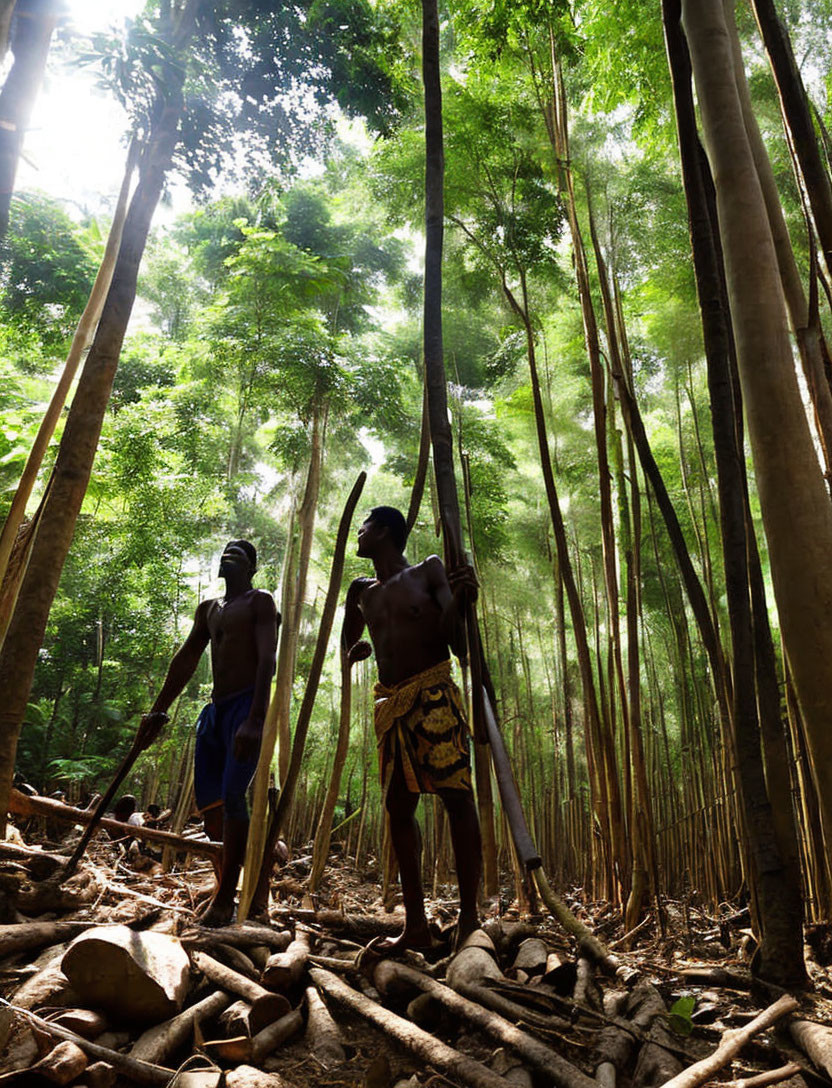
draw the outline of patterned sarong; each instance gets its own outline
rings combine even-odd
[[[471,772],[469,754],[469,733],[460,692],[450,675],[450,661],[444,661],[390,688],[380,682],[375,685],[375,729],[378,745],[382,786],[386,795],[396,762],[400,758],[407,789],[415,793],[433,793],[446,789],[471,790]]]

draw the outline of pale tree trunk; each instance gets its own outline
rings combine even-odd
[[[9,559],[49,443],[61,414],[84,351],[88,348],[102,311],[112,278],[126,217],[131,180],[135,168],[138,146],[134,140],[129,150],[126,168],[102,260],[87,303],[78,323],[63,370],[41,423],[25,465],[0,536],[0,646],[1,651],[16,602],[28,558],[18,565],[13,573],[9,572]]]
[[[14,56],[14,61],[0,93],[0,241],[8,230],[10,206],[18,162],[36,98],[43,79],[52,35],[58,19],[61,6],[60,0],[17,0],[11,23],[9,43]],[[7,28],[10,15],[8,4],[5,11],[0,12],[0,33]]]
[[[0,0],[0,60],[4,59],[9,47],[9,35],[11,22],[16,2],[16,0]]]
[[[311,871],[309,878],[309,892],[314,893],[318,890],[327,860],[331,838],[332,821],[341,786],[341,779],[349,745],[351,705],[351,675],[349,662],[343,648],[340,654],[341,694],[338,734],[336,748],[330,780],[324,802],[315,833]]]
[[[157,104],[150,136],[139,166],[140,176],[126,219],[116,267],[92,347],[88,355],[71,406],[57,456],[51,488],[45,504],[30,562],[0,661],[0,689],[5,694],[0,712],[0,822],[7,813],[17,742],[48,617],[89,479],[126,329],[135,297],[138,272],[152,218],[179,138],[184,70],[171,64],[171,81]],[[183,46],[193,26],[193,5],[180,22],[174,40],[177,51]]]
[[[313,414],[310,457],[303,497],[297,512],[296,539],[292,538],[286,545],[291,549],[284,579],[281,635],[279,648],[275,694],[277,721],[278,773],[280,785],[284,784],[288,771],[292,746],[290,729],[291,699],[297,656],[298,645],[321,477],[323,453],[323,421],[326,412],[317,408]]]
[[[683,23],[688,38],[704,130],[714,178],[739,370],[764,525],[768,542],[774,589],[789,661],[804,718],[827,844],[832,843],[832,683],[832,510],[816,456],[791,359],[788,326],[771,231],[736,88],[730,38],[720,0],[682,0]]]

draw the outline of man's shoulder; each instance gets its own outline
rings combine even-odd
[[[347,592],[348,597],[354,599],[359,597],[363,594],[364,590],[377,583],[377,578],[370,576],[361,576],[356,578],[351,582]]]
[[[438,576],[445,577],[445,569],[443,561],[437,554],[431,554],[412,568],[430,579],[436,578]]]

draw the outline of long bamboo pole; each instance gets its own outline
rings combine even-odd
[[[289,766],[276,808],[267,828],[265,803],[252,814],[244,868],[244,875],[238,910],[238,919],[242,921],[246,918],[263,864],[269,864],[274,843],[288,814],[294,796],[306,739],[340,592],[347,540],[356,506],[366,481],[366,472],[361,472],[349,495],[338,527],[328,588],[323,608],[317,641],[302,703],[298,715]]]
[[[138,156],[138,143],[134,139],[128,152],[126,167],[103,256],[85,308],[80,318],[61,374],[39,428],[25,465],[0,536],[0,586],[5,582],[13,547],[47,449],[60,417],[83,354],[90,344],[99,320],[112,278],[127,212],[131,182]],[[0,613],[0,650],[9,626],[28,560],[28,555],[15,568],[16,586],[4,588]],[[31,549],[31,539],[26,546]]]

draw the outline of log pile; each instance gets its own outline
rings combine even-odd
[[[62,1084],[90,1088],[118,1085],[227,1086],[234,1088],[302,1088],[326,1085],[402,1088],[445,1083],[485,1088],[513,1085],[565,1088],[693,1088],[701,1084],[803,1084],[801,1069],[829,1076],[832,1009],[828,970],[817,966],[818,993],[799,1002],[787,995],[762,1001],[738,959],[693,964],[643,929],[640,948],[619,954],[629,971],[606,972],[587,947],[574,947],[552,921],[490,918],[455,954],[440,946],[430,962],[415,952],[394,961],[362,947],[371,936],[397,930],[401,920],[361,910],[357,898],[345,910],[316,910],[310,899],[272,909],[273,926],[245,923],[208,931],[195,924],[193,908],[211,877],[202,867],[165,875],[131,874],[122,855],[106,863],[103,843],[73,878],[89,898],[61,914],[48,863],[18,844],[14,857],[0,846],[0,875],[13,890],[18,880],[17,920],[0,927],[0,1085]],[[49,916],[26,917],[19,908],[45,901],[53,896]]]

